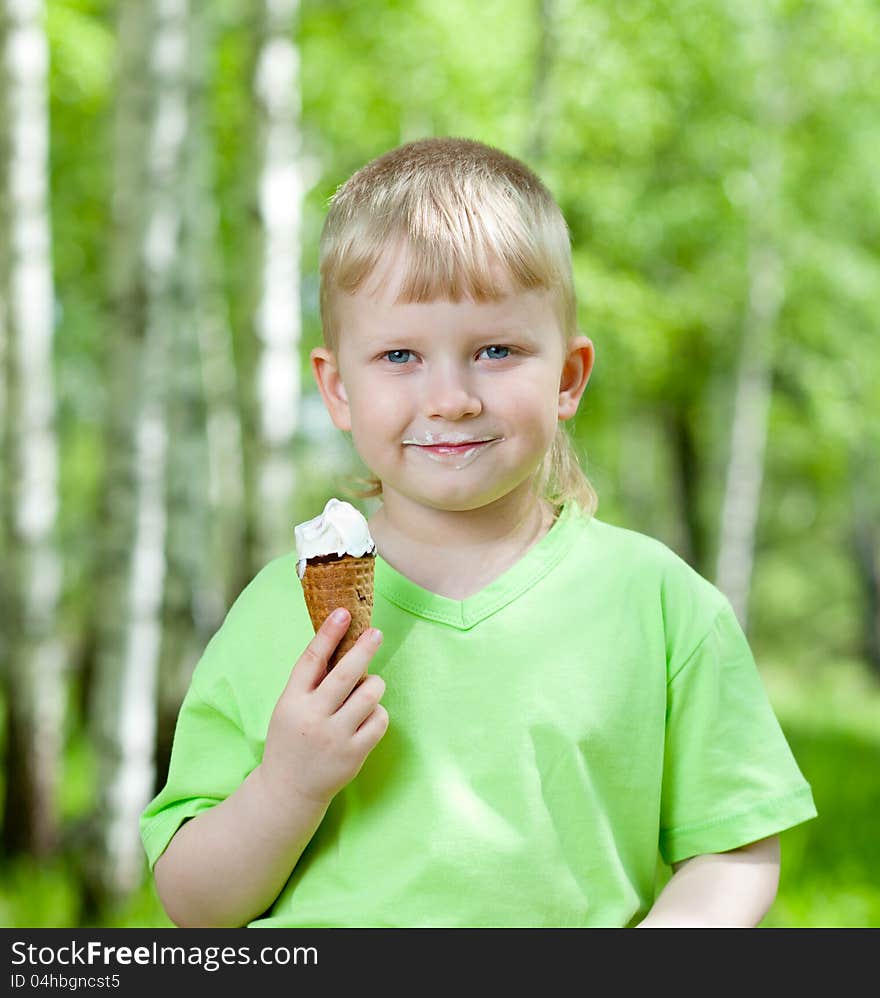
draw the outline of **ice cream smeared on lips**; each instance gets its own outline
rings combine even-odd
[[[335,555],[340,558],[346,555],[357,557],[375,555],[376,549],[365,518],[356,508],[349,503],[332,497],[326,504],[323,511],[319,516],[295,526],[294,531],[298,558],[297,571],[299,578],[303,578],[308,559]]]
[[[315,633],[334,609],[344,607],[350,612],[351,618],[348,628],[328,662],[328,669],[332,669],[370,626],[373,605],[376,546],[369,532],[367,521],[355,507],[346,502],[331,498],[319,516],[295,526],[294,531],[298,558],[297,569],[305,601]]]
[[[448,431],[436,434],[426,430],[420,438],[416,437],[403,439],[403,445],[413,447],[431,460],[443,464],[448,464],[450,459],[460,462],[452,464],[456,470],[462,470],[474,462],[484,451],[503,440],[503,437],[490,434],[479,435],[457,431]]]

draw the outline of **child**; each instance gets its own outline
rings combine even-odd
[[[321,307],[325,345],[311,352],[312,370],[333,423],[351,436],[383,502],[368,522],[377,547],[374,625],[329,673],[325,665],[349,621],[329,618],[314,637],[297,581],[295,551],[269,563],[242,593],[203,656],[181,709],[167,784],[143,814],[142,836],[163,905],[177,925],[334,926],[756,926],[775,899],[779,865],[778,832],[815,816],[812,796],[769,705],[748,645],[725,597],[660,542],[594,518],[595,495],[581,472],[561,423],[574,417],[593,365],[593,345],[578,331],[567,227],[552,196],[528,167],[499,151],[469,140],[427,139],[394,149],[358,170],[333,198],[321,242]],[[657,897],[658,854],[674,873]]]

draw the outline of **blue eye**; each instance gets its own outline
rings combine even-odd
[[[398,364],[406,363],[410,357],[411,351],[403,349],[399,349],[395,350],[389,351],[384,356],[393,363]]]
[[[504,351],[500,354],[498,353],[490,354],[491,359],[505,359],[510,353],[510,348],[499,345],[492,345],[483,349],[488,352],[497,351]]]

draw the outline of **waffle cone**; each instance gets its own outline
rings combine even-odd
[[[350,611],[351,619],[348,629],[328,661],[328,670],[333,668],[339,660],[355,643],[361,634],[370,627],[373,604],[375,556],[354,557],[346,555],[341,558],[327,561],[308,560],[301,582],[304,598],[315,633],[334,609],[342,606]]]

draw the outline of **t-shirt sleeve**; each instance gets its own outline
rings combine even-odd
[[[666,734],[661,809],[660,852],[669,864],[700,854],[726,851],[778,833],[817,815],[810,787],[800,771],[767,696],[747,640],[729,603],[724,599],[708,632],[684,662],[671,664],[668,686]]]
[[[141,816],[140,827],[142,841],[151,870],[179,828],[185,821],[214,806],[234,792],[259,762],[259,750],[247,736],[229,703],[223,703],[219,688],[209,698],[193,684],[185,697],[177,720],[167,782],[161,791],[150,803]]]

